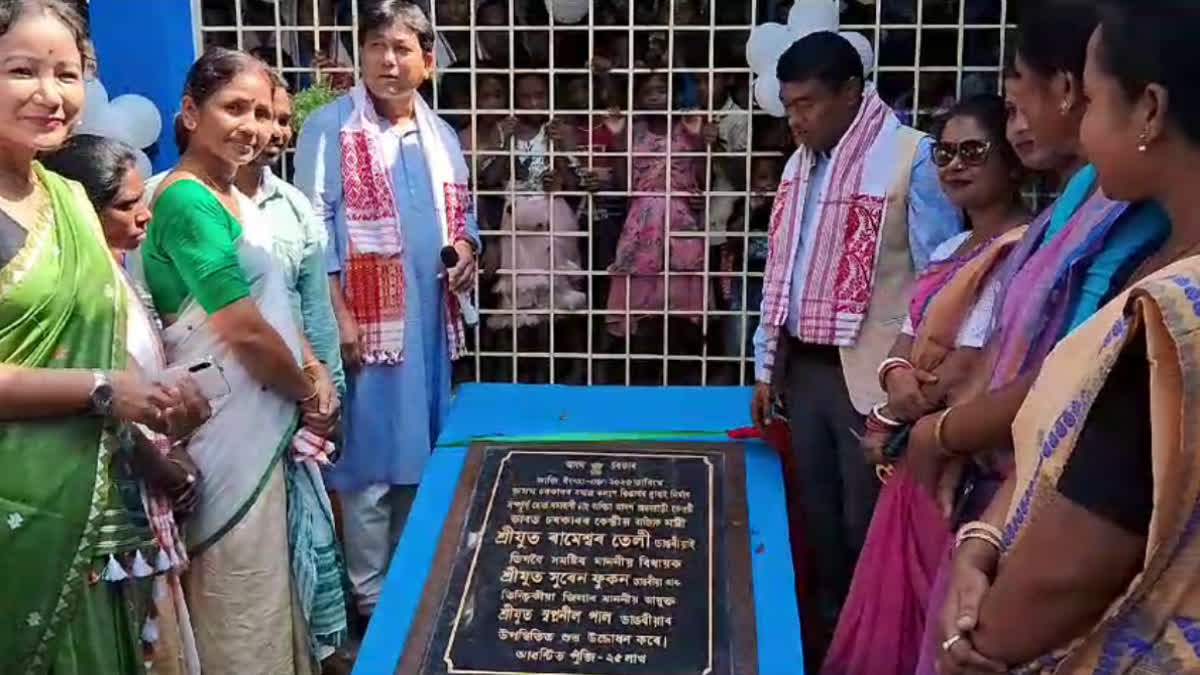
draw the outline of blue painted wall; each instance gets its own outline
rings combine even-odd
[[[111,99],[123,94],[141,94],[157,104],[163,119],[163,132],[154,151],[147,150],[157,172],[172,167],[178,158],[174,144],[171,122],[178,110],[185,77],[195,58],[192,0],[89,0],[90,31],[97,53],[100,77]]]

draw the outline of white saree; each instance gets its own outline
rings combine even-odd
[[[295,603],[289,556],[284,473],[281,460],[287,453],[299,417],[296,403],[264,386],[243,367],[237,357],[213,331],[207,312],[191,297],[162,333],[169,365],[185,365],[210,356],[222,367],[232,393],[212,404],[212,418],[194,434],[187,449],[205,477],[199,502],[184,534],[192,560],[185,584],[201,663],[204,673],[310,673],[311,669],[306,628]],[[299,363],[301,342],[282,272],[274,260],[272,234],[256,206],[239,192],[242,234],[236,242],[240,264],[250,286],[251,297],[266,321],[278,332]]]

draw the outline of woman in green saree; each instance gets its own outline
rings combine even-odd
[[[85,25],[71,6],[61,0],[0,0],[0,463],[0,605],[0,672],[66,675],[129,675],[143,671],[142,639],[150,579],[158,553],[130,467],[136,462],[154,462],[158,454],[128,450],[145,445],[130,423],[140,423],[179,439],[203,418],[194,412],[202,405],[189,392],[148,382],[127,361],[126,336],[130,294],[108,250],[94,211],[79,186],[43,169],[33,157],[62,143],[82,111],[84,66],[89,60]]]
[[[302,598],[314,582],[291,569],[287,510],[296,493],[288,493],[285,465],[327,457],[336,416],[336,391],[302,338],[280,263],[275,259],[273,228],[254,203],[233,185],[237,170],[254,159],[274,132],[272,79],[265,64],[242,52],[212,47],[194,63],[185,82],[181,119],[188,142],[177,166],[164,177],[152,200],[152,218],[141,250],[142,273],[164,327],[162,333],[167,362],[174,367],[208,356],[221,365],[231,392],[214,405],[213,418],[190,439],[189,449],[204,475],[204,489],[184,535],[191,563],[184,584],[202,669],[206,673],[268,673],[272,675],[306,675],[317,668],[317,647],[314,636]]]
[[[150,212],[145,200],[146,190],[133,149],[120,141],[89,134],[76,134],[56,150],[38,157],[43,167],[80,184],[96,212],[111,254],[122,268],[137,256],[130,255],[144,239]],[[150,481],[143,481],[142,500],[156,541],[163,554],[156,560],[152,611],[155,630],[146,631],[148,637],[157,636],[143,657],[153,675],[202,675],[182,581],[188,559],[182,536],[183,517],[193,511],[202,487],[194,482],[185,493],[174,498],[154,488]],[[161,322],[152,311],[149,293],[127,274],[131,299],[128,305],[127,355],[148,377],[160,376],[166,369],[166,354],[160,335]],[[143,436],[153,442],[159,452],[177,460],[167,437],[142,427]],[[184,462],[188,469],[198,471],[192,462]]]

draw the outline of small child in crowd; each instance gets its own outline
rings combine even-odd
[[[706,241],[702,236],[678,237],[673,234],[703,232],[703,200],[694,199],[705,187],[705,159],[697,156],[668,156],[680,153],[697,153],[705,148],[703,119],[687,115],[672,125],[668,114],[670,106],[666,76],[660,72],[637,76],[635,110],[641,113],[633,118],[631,191],[634,192],[610,270],[613,277],[609,293],[607,325],[612,338],[631,340],[630,349],[636,353],[661,353],[663,322],[650,320],[649,315],[661,315],[663,311],[696,314],[671,317],[667,348],[673,353],[695,353],[701,342],[700,315],[704,308],[705,285],[704,272]]]
[[[744,309],[756,313],[761,303],[763,281],[762,274],[765,268],[767,251],[767,239],[774,193],[778,188],[782,165],[781,157],[755,157],[751,164],[750,191],[747,219],[747,197],[738,198],[734,205],[727,229],[728,236],[721,250],[719,268],[722,275],[717,281],[719,302],[726,310],[739,312]],[[742,356],[743,344],[746,355],[753,355],[750,326],[757,325],[753,317],[739,315],[725,317],[724,326],[725,352],[727,356]],[[743,278],[748,282],[743,296]]]
[[[578,216],[565,199],[551,194],[562,189],[578,189],[577,163],[574,157],[551,156],[551,137],[563,138],[562,124],[548,118],[549,99],[546,75],[522,74],[516,80],[517,109],[524,111],[517,116],[511,139],[516,173],[509,181],[512,195],[503,209],[498,246],[500,271],[493,287],[500,312],[489,315],[485,324],[493,331],[506,331],[515,325],[519,331],[518,340],[528,351],[549,351],[547,310],[574,311],[585,307],[588,297],[578,289],[583,269],[580,252]],[[560,344],[556,350],[565,351]]]

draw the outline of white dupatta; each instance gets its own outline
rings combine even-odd
[[[185,530],[187,548],[193,558],[230,530],[253,505],[277,460],[289,447],[298,416],[298,405],[259,383],[211,329],[208,313],[191,297],[182,306],[175,320],[162,330],[168,365],[184,365],[211,356],[222,367],[232,393],[212,403],[212,418],[195,432],[187,449],[205,477],[199,503]],[[250,284],[251,297],[266,321],[280,334],[299,363],[300,355],[300,335],[289,301],[285,280],[274,260],[270,227],[250,199],[235,191],[240,204],[242,235],[236,243],[241,266]]]

